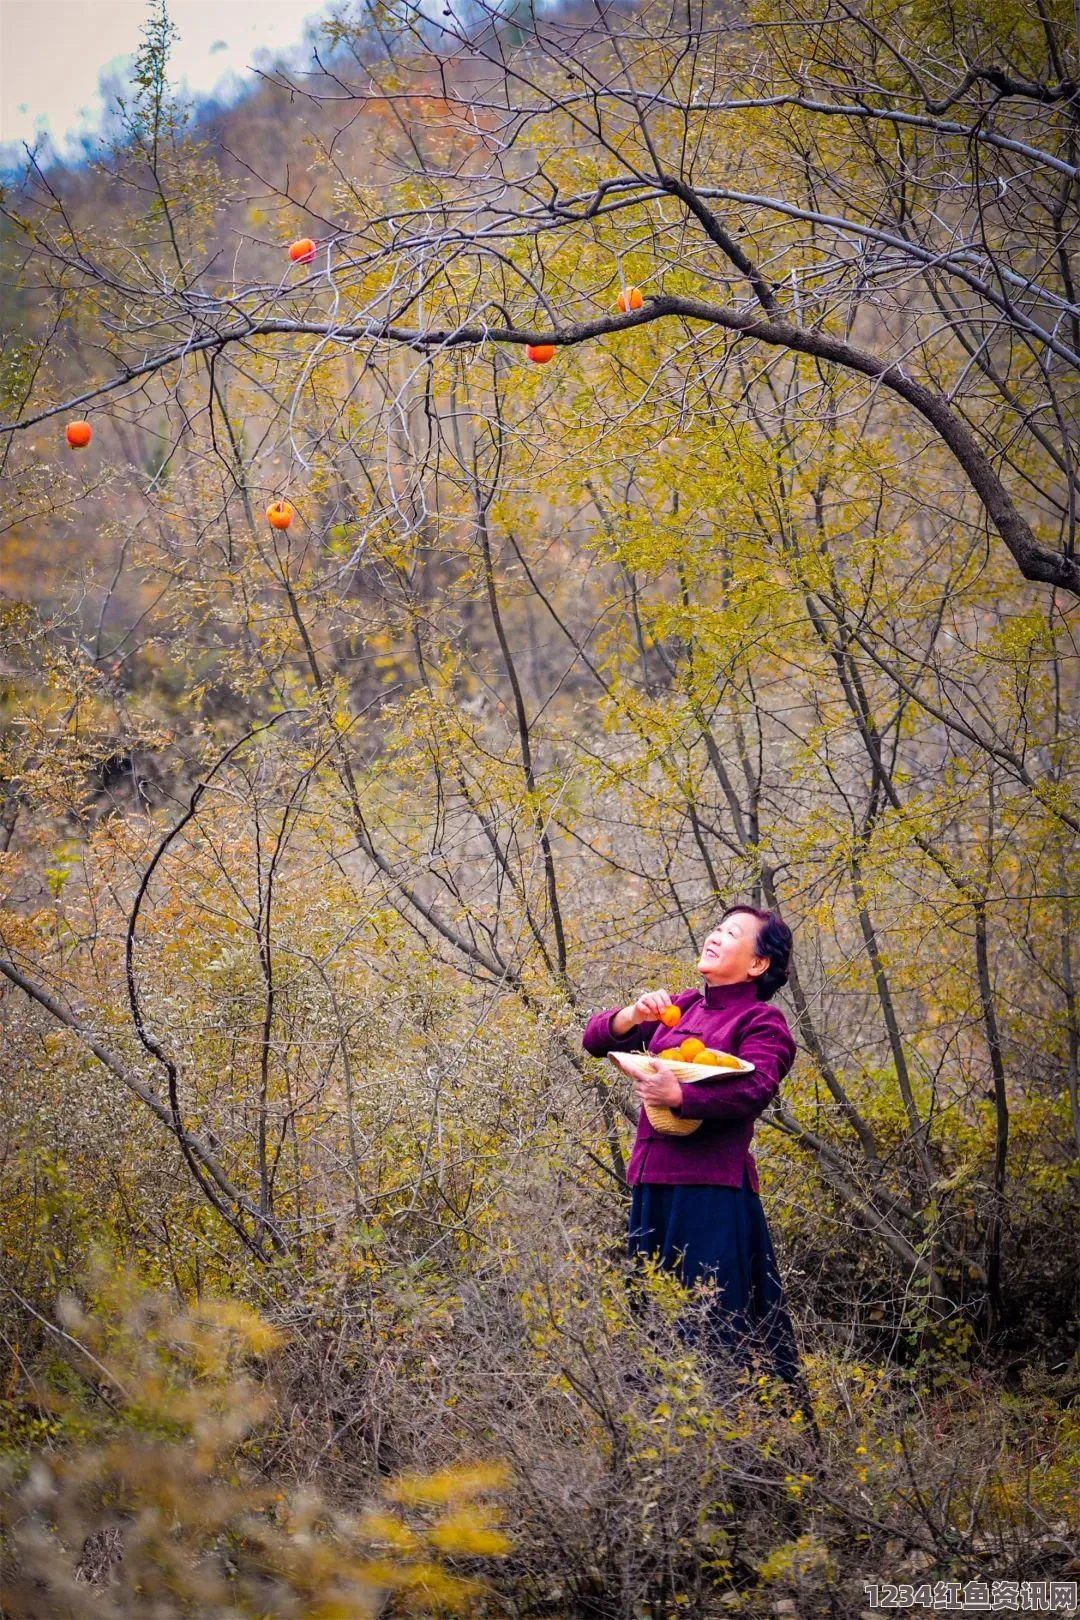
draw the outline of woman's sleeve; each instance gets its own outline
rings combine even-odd
[[[637,1025],[621,1037],[612,1033],[611,1024],[613,1018],[620,1008],[599,1012],[589,1020],[583,1032],[582,1045],[587,1052],[596,1057],[604,1057],[610,1052],[630,1052],[647,1050],[653,1035],[660,1026],[658,1020],[650,1020]],[[681,992],[672,998],[683,1012],[694,999],[698,992],[689,990]]]
[[[597,1013],[587,1022],[582,1037],[582,1044],[586,1052],[598,1058],[604,1057],[610,1052],[629,1052],[645,1050],[658,1025],[658,1021],[652,1020],[634,1026],[624,1036],[616,1036],[611,1029],[612,1019],[620,1009],[616,1008]]]
[[[729,1078],[682,1085],[682,1104],[676,1111],[681,1117],[706,1120],[735,1120],[759,1115],[777,1094],[782,1080],[794,1063],[796,1048],[782,1011],[762,1003],[750,1027],[739,1040],[737,1055],[755,1066],[751,1074],[734,1074]]]

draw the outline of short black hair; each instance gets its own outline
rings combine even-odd
[[[767,957],[770,965],[754,981],[759,1001],[769,1001],[789,980],[793,942],[792,931],[775,912],[760,909],[750,905],[736,904],[725,909],[720,921],[736,913],[744,913],[757,918],[759,926],[755,947],[757,955]]]

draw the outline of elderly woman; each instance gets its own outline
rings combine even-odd
[[[632,1190],[629,1245],[631,1255],[654,1257],[688,1286],[705,1281],[717,1285],[716,1303],[709,1309],[709,1332],[715,1341],[741,1357],[751,1340],[766,1347],[780,1376],[803,1393],[797,1351],[769,1233],[759,1197],[756,1166],[750,1150],[755,1120],[776,1094],[795,1057],[795,1045],[783,1013],[768,1002],[788,978],[792,941],[791,932],[776,914],[743,905],[729,908],[705,941],[697,969],[705,986],[671,995],[663,989],[644,992],[632,1005],[595,1014],[584,1030],[583,1047],[593,1056],[648,1051],[655,1059],[690,1036],[753,1064],[753,1071],[682,1085],[671,1068],[659,1061],[654,1077],[634,1081],[641,1102],[665,1106],[678,1116],[703,1122],[692,1134],[674,1136],[656,1131],[642,1106],[627,1174]],[[673,1004],[681,1010],[677,1028],[670,1028],[660,1015]]]

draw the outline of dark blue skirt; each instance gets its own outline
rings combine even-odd
[[[764,1350],[780,1376],[789,1384],[801,1384],[797,1346],[785,1302],[775,1255],[761,1202],[744,1175],[743,1187],[639,1184],[633,1188],[628,1244],[631,1256],[653,1258],[687,1285],[714,1283],[716,1292],[704,1311],[704,1337],[727,1355],[743,1363],[757,1350]]]

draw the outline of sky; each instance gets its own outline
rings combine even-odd
[[[77,157],[80,136],[98,130],[104,108],[102,85],[123,83],[149,11],[145,0],[0,0],[0,160],[18,161],[20,142],[32,143],[42,132],[50,134],[56,156]],[[307,22],[314,22],[330,8],[319,0],[170,0],[169,12],[180,33],[171,58],[171,79],[177,89],[196,97],[234,94],[252,79],[250,64],[264,53],[272,57],[302,43]]]

